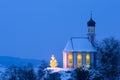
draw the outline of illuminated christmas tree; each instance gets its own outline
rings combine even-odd
[[[50,63],[51,68],[54,68],[58,66],[57,60],[55,59],[54,55],[52,55]]]

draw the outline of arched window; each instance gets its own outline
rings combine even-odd
[[[88,67],[89,69],[90,65],[90,54],[88,52],[86,55],[86,67]]]
[[[72,53],[69,53],[68,56],[68,64],[69,68],[72,68],[73,64],[73,57]]]
[[[78,53],[77,58],[77,66],[80,67],[82,66],[82,54],[80,53]]]

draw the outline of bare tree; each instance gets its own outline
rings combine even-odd
[[[120,41],[119,41],[112,37],[108,38],[105,39],[96,46],[96,47],[98,51],[99,61],[98,65],[99,63],[99,68],[101,72],[105,77],[109,78],[109,80],[115,80],[115,79],[118,74],[119,69],[118,71],[119,67],[118,69],[119,65],[119,61],[120,51]]]

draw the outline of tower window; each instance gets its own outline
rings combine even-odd
[[[86,67],[88,67],[89,69],[90,65],[90,54],[88,52],[86,55]]]
[[[91,32],[94,32],[94,27],[92,27],[91,30]]]
[[[69,55],[68,53],[68,65],[71,69],[73,65],[73,56],[71,52]]]
[[[77,66],[80,67],[82,66],[82,54],[80,53],[78,53],[77,58]]]

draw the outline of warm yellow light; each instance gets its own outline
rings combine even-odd
[[[90,54],[87,53],[86,56],[86,67],[88,67],[89,69],[90,65]]]
[[[78,54],[77,58],[79,63],[80,63],[82,58],[81,54]]]
[[[50,63],[51,68],[54,68],[58,66],[57,60],[55,59],[54,55],[52,55]]]
[[[69,55],[68,53],[68,64],[70,68],[72,68],[73,62],[73,56],[71,52]]]
[[[82,63],[82,54],[78,54],[77,57],[77,63],[78,67],[81,67]]]
[[[86,56],[87,61],[88,60],[90,59],[90,55],[88,53]]]

